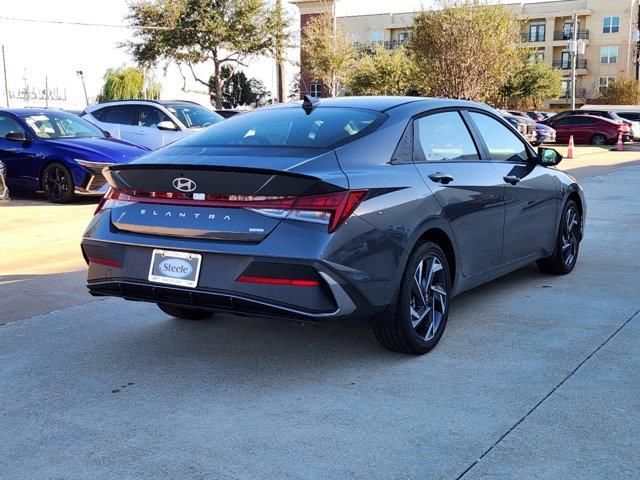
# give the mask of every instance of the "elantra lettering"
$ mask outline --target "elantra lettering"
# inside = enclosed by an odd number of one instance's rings
[[[185,212],[178,212],[177,215],[175,212],[167,211],[163,214],[157,210],[147,211],[147,209],[140,209],[140,215],[144,215],[159,216],[169,217],[173,218],[176,214],[179,219],[180,218],[187,218],[188,214]],[[195,219],[199,219],[202,215],[201,213],[192,213],[188,215]],[[207,219],[212,221],[217,219],[216,214],[208,214]],[[231,219],[230,215],[226,215],[221,219],[225,221],[230,221]]]

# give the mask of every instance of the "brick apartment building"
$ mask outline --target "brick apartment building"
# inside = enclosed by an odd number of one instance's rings
[[[533,50],[531,60],[544,62],[561,70],[564,76],[563,84],[565,93],[562,97],[548,101],[546,106],[561,108],[569,103],[571,62],[567,44],[572,34],[572,18],[574,9],[578,16],[578,39],[585,41],[585,54],[577,56],[577,103],[582,104],[598,97],[600,91],[619,74],[636,77],[638,14],[638,0],[557,0],[530,4],[525,2],[505,3],[507,7],[512,8],[523,21],[522,41]],[[404,43],[416,12],[407,12],[339,17],[336,21],[351,37],[355,44],[381,44],[386,48],[395,48]],[[313,15],[333,9],[333,0],[290,0],[300,11],[301,27],[305,25]],[[301,71],[301,93],[321,96],[325,93],[322,85]]]

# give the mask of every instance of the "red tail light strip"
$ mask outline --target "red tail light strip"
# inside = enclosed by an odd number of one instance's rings
[[[349,190],[333,193],[298,197],[288,196],[221,195],[207,194],[200,200],[194,199],[192,194],[165,192],[155,192],[136,190],[110,189],[97,207],[96,214],[100,211],[108,200],[116,200],[143,203],[206,207],[266,209],[325,212],[330,214],[328,232],[332,233],[347,220],[367,195],[368,190]]]
[[[118,262],[113,260],[94,257],[89,257],[89,259],[90,263],[94,263],[95,264],[113,268],[122,268],[122,265]]]
[[[294,279],[275,278],[267,277],[245,276],[240,276],[236,281],[243,283],[253,283],[260,284],[279,285],[298,286],[311,287],[320,286],[320,282],[316,280]]]

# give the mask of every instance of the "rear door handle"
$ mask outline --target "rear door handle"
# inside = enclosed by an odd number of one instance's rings
[[[438,172],[428,175],[428,176],[433,182],[440,183],[445,185],[453,181],[454,179],[451,175],[439,172]]]
[[[504,181],[511,184],[511,185],[515,185],[520,182],[520,178],[516,177],[518,176],[509,175],[503,177]]]

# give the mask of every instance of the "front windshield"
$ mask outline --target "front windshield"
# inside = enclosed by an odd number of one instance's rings
[[[224,120],[224,118],[218,114],[206,108],[196,104],[180,103],[173,104],[169,104],[166,108],[174,115],[188,128],[204,128]]]
[[[61,112],[40,112],[36,114],[24,115],[22,117],[35,135],[41,139],[64,139],[87,138],[105,138],[104,134],[101,130],[85,120],[74,115]]]

